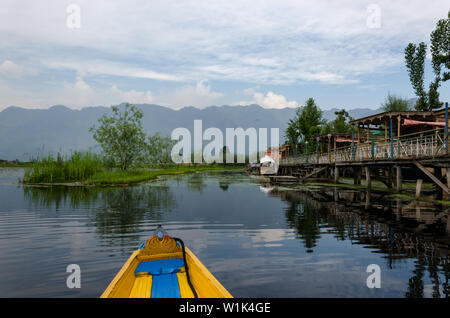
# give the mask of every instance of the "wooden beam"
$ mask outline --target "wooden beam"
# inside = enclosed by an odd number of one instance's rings
[[[435,176],[422,165],[418,162],[414,160],[413,159],[413,164],[417,167],[429,177],[440,187],[448,194],[450,194],[450,191],[448,187],[446,186]]]
[[[321,168],[320,168],[306,175],[304,175],[306,176],[301,179],[303,180],[309,178],[309,177],[318,173],[322,171],[327,168],[326,166]]]

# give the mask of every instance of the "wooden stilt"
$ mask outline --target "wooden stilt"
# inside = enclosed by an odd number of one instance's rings
[[[370,169],[367,165],[365,168],[366,185],[366,187],[369,191],[371,188],[371,180]]]
[[[388,184],[388,188],[391,189],[392,187],[393,182],[393,178],[392,167],[389,167],[388,170],[388,179],[387,177]]]
[[[396,189],[399,194],[402,190],[402,175],[401,166],[396,166]]]
[[[416,187],[416,191],[415,198],[418,199],[420,198],[422,185],[423,181],[422,179],[417,179]]]
[[[338,166],[335,165],[334,172],[334,181],[335,183],[339,183],[339,170]]]

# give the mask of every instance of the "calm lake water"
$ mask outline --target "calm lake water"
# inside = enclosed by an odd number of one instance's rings
[[[107,286],[134,250],[151,235],[158,224],[162,224],[170,235],[182,238],[188,246],[234,297],[450,297],[449,235],[450,229],[448,213],[441,207],[385,198],[383,193],[367,193],[341,189],[318,187],[270,187],[261,177],[250,177],[241,173],[201,173],[163,178],[155,182],[131,187],[91,188],[75,187],[35,187],[18,185],[17,181],[24,171],[19,169],[2,169],[0,175],[0,297],[98,297]],[[78,264],[81,268],[81,289],[68,289],[66,285],[68,264]],[[381,289],[371,289],[366,286],[367,268],[372,263],[381,267]]]

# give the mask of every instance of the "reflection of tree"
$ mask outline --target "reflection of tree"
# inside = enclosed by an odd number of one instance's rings
[[[228,183],[224,181],[220,180],[219,182],[219,186],[223,191],[227,191],[229,187],[229,183]]]
[[[300,204],[296,202],[290,202],[290,204],[286,211],[286,216],[287,222],[291,228],[295,229],[300,238],[304,242],[304,246],[307,248],[307,252],[313,252],[312,248],[313,249],[316,245],[317,241],[320,237],[320,231],[319,224],[318,215],[315,210],[315,208],[311,205],[311,201],[305,201]]]
[[[405,297],[410,298],[423,298],[424,294],[423,293],[424,289],[423,276],[424,276],[425,264],[424,258],[423,256],[419,256],[415,262],[415,269],[413,270],[414,276],[409,279],[407,292],[405,293]]]
[[[204,176],[200,173],[195,173],[187,176],[187,184],[190,189],[197,191],[201,193],[206,186],[205,182],[204,181]]]
[[[57,211],[62,206],[68,205],[73,208],[78,208],[83,205],[87,207],[96,202],[105,188],[84,187],[72,186],[74,187],[65,186],[37,187],[31,186],[23,187],[25,199],[32,203],[37,207],[44,207],[48,209],[52,208],[54,206]]]
[[[279,197],[288,203],[286,210],[286,219],[288,226],[295,230],[309,253],[316,246],[321,235],[321,229],[326,229],[327,233],[332,234],[339,240],[349,239],[353,244],[357,244],[370,249],[375,253],[380,253],[386,259],[388,268],[393,269],[397,268],[397,263],[405,263],[408,258],[415,259],[413,274],[408,281],[408,288],[404,296],[413,298],[424,297],[424,280],[427,271],[432,284],[432,297],[450,297],[449,286],[450,268],[448,260],[448,247],[430,240],[429,236],[424,236],[411,231],[405,230],[403,223],[392,221],[395,216],[391,213],[382,213],[378,210],[366,210],[363,205],[357,206],[349,201],[347,192],[339,194],[348,204],[335,201],[334,197],[325,191],[285,190],[276,187],[270,192],[270,196]],[[409,227],[414,223],[408,222]]]
[[[87,208],[90,212],[92,221],[101,235],[111,239],[111,245],[116,236],[110,234],[128,234],[140,232],[140,226],[145,218],[153,222],[160,222],[163,218],[165,213],[171,212],[175,208],[176,202],[169,187],[165,186],[138,186],[136,187],[106,188],[90,187],[50,187],[46,188],[36,187],[24,187],[24,192],[25,198],[33,202],[36,206],[48,208],[54,205],[57,209],[61,206],[66,206],[74,209],[82,207]],[[128,239],[132,239],[128,235]]]

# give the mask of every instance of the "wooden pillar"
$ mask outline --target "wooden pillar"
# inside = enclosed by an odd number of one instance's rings
[[[333,152],[334,154],[334,162],[336,162],[336,137],[335,135],[334,140]]]
[[[331,163],[331,134],[328,134],[328,162]]]
[[[397,137],[397,146],[398,152],[398,156],[399,158],[401,153],[400,148],[400,144],[401,128],[401,117],[399,114],[398,118],[398,122]]]
[[[371,194],[370,190],[369,192],[368,190],[365,194],[365,208],[366,210],[370,208]]]
[[[420,198],[422,185],[423,181],[422,179],[417,179],[416,187],[416,191],[415,198],[418,199]]]
[[[361,167],[355,167],[353,168],[354,178],[354,185],[360,185],[361,183]]]
[[[396,166],[396,188],[397,192],[401,192],[402,190],[402,175],[401,166]]]
[[[334,182],[337,183],[339,182],[339,169],[337,165],[335,165],[334,170]]]
[[[370,190],[371,188],[371,181],[370,168],[367,166],[365,166],[365,170],[366,184],[366,188]]]
[[[387,179],[388,183],[388,188],[390,189],[392,188],[393,178],[392,167],[390,166],[386,169],[388,169],[388,179],[387,177],[388,181]]]
[[[385,125],[384,123],[385,129],[384,145],[384,151],[386,157],[387,154],[387,137],[388,135],[387,120],[385,120]]]
[[[356,158],[360,157],[358,155],[359,150],[360,151],[359,147],[360,143],[360,126],[358,123],[358,129],[357,144],[355,145],[356,157]]]

